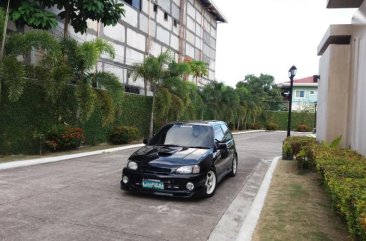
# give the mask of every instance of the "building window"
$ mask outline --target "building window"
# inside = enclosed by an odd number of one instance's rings
[[[168,13],[166,11],[164,14],[164,20],[167,21],[168,19]]]
[[[126,3],[141,11],[141,0],[125,0]]]
[[[305,91],[303,90],[296,90],[295,95],[297,98],[304,98],[305,96]]]
[[[173,23],[174,27],[177,27],[178,22],[175,18]]]
[[[129,85],[125,85],[125,92],[129,93],[140,94],[140,90],[139,87]]]
[[[315,90],[310,90],[309,94],[310,92],[310,95],[316,95],[317,93],[317,91]]]
[[[156,4],[154,4],[153,9],[154,12],[157,12],[158,10],[158,5]]]

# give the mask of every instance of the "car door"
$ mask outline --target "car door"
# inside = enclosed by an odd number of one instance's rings
[[[235,143],[231,132],[227,125],[224,123],[220,124],[220,125],[224,133],[223,141],[226,144],[228,153],[227,154],[227,158],[225,158],[225,164],[224,162],[225,167],[225,171],[227,172],[231,171],[232,165],[232,161],[234,157],[235,153]]]
[[[215,150],[217,153],[217,157],[215,161],[215,165],[216,173],[219,179],[221,179],[222,176],[225,175],[227,167],[227,163],[228,153],[226,149],[222,149],[218,148],[218,144],[221,143],[225,143],[224,140],[224,133],[220,125],[221,124],[213,125],[215,142],[216,147]]]

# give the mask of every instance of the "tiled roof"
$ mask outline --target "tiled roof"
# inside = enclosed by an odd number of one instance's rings
[[[308,86],[317,86],[318,82],[316,81],[318,81],[316,76],[311,76],[307,77],[299,79],[294,79],[293,82],[294,85],[299,86],[303,85]],[[279,86],[288,86],[290,85],[290,81],[285,81],[287,82],[282,82],[277,85]]]

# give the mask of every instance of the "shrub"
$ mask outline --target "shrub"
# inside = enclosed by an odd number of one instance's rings
[[[253,130],[261,129],[261,127],[259,123],[257,122],[255,123],[249,123],[248,125],[248,129],[255,129]]]
[[[307,169],[311,167],[315,167],[315,157],[314,150],[317,143],[315,138],[311,137],[292,136],[294,137],[289,137],[284,141],[282,151],[282,158],[285,160],[293,160],[294,156],[297,161],[297,165],[301,173],[304,169]]]
[[[323,179],[324,185],[330,194],[332,201],[340,214],[344,217],[349,231],[356,240],[366,240],[366,168],[366,159],[355,152],[349,149],[332,148],[328,146],[321,146],[316,152],[316,158],[317,168]]]
[[[285,160],[293,160],[293,155],[292,148],[290,143],[286,141],[284,141],[282,148],[282,159]]]
[[[118,126],[116,127],[115,127],[111,134],[110,133],[109,139],[112,144],[125,144],[129,143],[134,140],[136,140],[140,137],[140,133],[138,129],[134,127],[124,126]]]
[[[265,127],[267,131],[268,130],[270,131],[277,130],[279,129],[279,125],[277,123],[273,122],[268,122]]]
[[[84,134],[82,129],[65,125],[54,126],[49,133],[46,135],[45,144],[48,149],[49,150],[53,151],[68,150],[75,149],[79,147],[84,139]]]
[[[349,231],[355,240],[366,241],[366,158],[355,152],[349,149],[345,149],[337,148],[335,144],[323,144],[319,145],[308,137],[289,137],[284,141],[283,148],[283,155],[290,153],[296,156],[299,165],[303,168],[312,162],[306,162],[306,160],[315,160],[316,167],[322,178],[325,187],[330,195],[333,205],[345,220]],[[339,142],[337,138],[333,143]]]
[[[311,130],[311,129],[308,125],[304,124],[299,124],[296,129],[296,131],[301,132],[310,132]]]

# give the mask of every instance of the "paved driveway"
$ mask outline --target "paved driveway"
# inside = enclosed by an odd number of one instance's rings
[[[207,240],[232,202],[238,195],[255,168],[265,160],[271,159],[281,154],[281,145],[286,133],[270,132],[255,133],[235,135],[239,158],[239,167],[237,176],[233,178],[227,178],[220,184],[214,197],[207,199],[192,201],[132,194],[119,190],[119,184],[121,173],[121,168],[126,165],[127,158],[135,149],[128,150],[27,167],[22,167],[0,171],[0,240],[100,240]],[[259,182],[263,177],[258,177]]]

